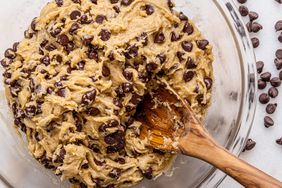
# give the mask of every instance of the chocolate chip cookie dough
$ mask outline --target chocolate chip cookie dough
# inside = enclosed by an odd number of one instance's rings
[[[14,124],[22,130],[26,135],[29,150],[34,157],[47,168],[52,170],[63,180],[70,180],[74,187],[129,187],[141,181],[144,177],[150,179],[159,175],[169,166],[173,155],[147,147],[145,141],[140,139],[139,135],[141,123],[134,119],[135,110],[144,95],[150,91],[152,83],[158,80],[172,88],[191,105],[192,109],[202,118],[205,113],[210,101],[212,84],[212,48],[192,22],[182,13],[174,12],[172,1],[160,0],[55,0],[44,7],[39,17],[35,18],[26,32],[24,39],[5,52],[5,58],[0,62],[5,69],[4,76],[7,97],[14,116]]]

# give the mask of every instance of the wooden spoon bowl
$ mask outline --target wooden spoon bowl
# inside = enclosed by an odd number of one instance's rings
[[[196,117],[196,116],[187,103],[183,100],[172,90],[168,90],[161,87],[146,96],[139,106],[136,118],[138,120],[142,123],[142,127],[140,137],[147,142],[149,146],[168,152],[178,152],[188,156],[194,157],[205,161],[216,167],[232,177],[241,184],[246,187],[277,188],[282,188],[282,183],[279,181],[241,160],[226,150],[214,141],[214,140]]]

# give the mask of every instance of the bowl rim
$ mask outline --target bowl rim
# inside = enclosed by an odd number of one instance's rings
[[[241,63],[241,71],[243,76],[242,81],[242,90],[241,103],[239,113],[236,124],[239,128],[238,129],[224,147],[236,156],[240,156],[251,131],[255,115],[257,103],[256,101],[257,97],[257,77],[256,66],[255,64],[256,60],[253,48],[251,44],[250,36],[241,16],[240,15],[233,0],[213,0],[214,3],[223,16],[229,27],[234,37]],[[218,187],[223,181],[227,175],[221,171],[213,167],[208,174],[196,187]]]

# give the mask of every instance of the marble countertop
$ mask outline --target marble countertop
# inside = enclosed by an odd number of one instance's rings
[[[242,153],[240,157],[265,172],[282,181],[282,172],[281,168],[282,160],[282,147],[275,143],[275,140],[282,137],[282,107],[282,92],[282,88],[278,88],[281,94],[275,99],[271,99],[271,102],[278,104],[278,108],[274,115],[271,116],[275,122],[275,126],[268,129],[265,128],[263,120],[266,113],[265,110],[265,105],[258,104],[255,119],[251,133],[249,137],[257,142],[256,146],[253,150]],[[282,48],[282,44],[277,41],[278,33],[276,35],[274,27],[277,20],[282,20],[282,6],[273,0],[249,0],[246,4],[249,10],[256,11],[260,16],[257,21],[262,24],[264,28],[257,34],[251,34],[251,37],[256,36],[260,39],[260,46],[255,51],[256,57],[258,61],[265,61],[265,66],[264,70],[273,73],[273,76],[278,76],[279,72],[276,68],[273,62],[275,58],[275,52],[278,48]],[[235,188],[242,187],[230,178],[226,178],[223,183],[218,187],[223,188]],[[269,85],[265,90],[261,91],[257,94],[268,91]],[[243,18],[247,22],[248,18]]]

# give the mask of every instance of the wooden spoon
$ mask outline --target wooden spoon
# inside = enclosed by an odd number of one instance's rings
[[[150,95],[147,95],[138,107],[138,112],[136,117],[142,124],[140,136],[143,140],[146,140],[149,146],[169,152],[180,152],[185,155],[197,158],[205,161],[216,167],[232,177],[241,184],[246,187],[273,188],[282,188],[282,183],[270,176],[250,165],[230,153],[214,141],[214,140],[196,117],[196,116],[187,103],[181,99],[174,93],[163,88],[159,88]]]

